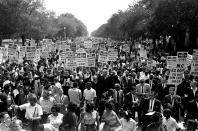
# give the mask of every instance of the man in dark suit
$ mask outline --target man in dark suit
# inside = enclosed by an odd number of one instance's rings
[[[169,95],[166,95],[164,99],[163,104],[164,109],[169,108],[172,112],[172,117],[175,118],[176,121],[179,121],[179,110],[181,106],[181,97],[179,96],[174,94],[175,92],[175,87],[173,86],[172,85],[169,89]]]
[[[129,71],[127,69],[124,73],[124,77],[123,75],[121,79],[121,85],[123,89],[124,87],[124,89],[128,87],[128,84],[129,80],[128,82]]]
[[[124,101],[125,105],[124,104],[124,109],[127,110],[131,111],[132,115],[133,120],[135,117],[135,112],[139,110],[138,109],[139,102],[138,98],[135,93],[136,90],[135,87],[132,87],[129,93],[126,94]]]
[[[190,84],[191,87],[188,88],[186,94],[184,94],[184,96],[187,102],[187,115],[186,119],[190,119],[196,117],[196,114],[198,113],[196,113],[198,110],[196,106],[197,104],[197,98],[198,94],[197,85],[197,81],[196,81],[193,79]]]
[[[182,83],[177,86],[177,96],[178,94],[181,98],[182,107],[181,110],[181,114],[184,118],[184,113],[187,108],[187,98],[186,100],[185,95],[188,91],[189,86],[190,88],[190,84],[189,75],[187,75],[186,74],[185,79],[182,80]]]
[[[195,96],[198,95],[197,85],[197,81],[193,80],[192,80],[190,84],[191,87],[188,88],[186,93],[184,97],[186,97],[187,101],[188,102],[189,102],[195,99]]]
[[[116,113],[119,113],[119,111],[122,107],[123,109],[124,99],[124,94],[122,89],[121,88],[121,87],[119,83],[116,83],[115,85],[114,94],[116,109]]]
[[[140,81],[135,78],[136,76],[137,75],[133,73],[129,73],[127,80],[128,78],[128,80],[125,86],[124,92],[125,94],[129,93],[132,87],[136,86],[139,82]]]
[[[161,114],[162,110],[162,107],[161,102],[157,99],[156,98],[158,94],[157,94],[156,90],[153,89],[151,90],[150,99],[145,99],[142,104],[143,114],[144,115],[147,113],[156,111],[154,112],[160,112]]]
[[[186,118],[186,121],[191,119],[196,120],[194,119],[198,119],[198,95],[196,95],[194,100],[190,101],[188,104],[188,110]]]
[[[143,109],[142,114],[142,120],[143,124],[142,128],[145,129],[145,126],[148,125],[149,115],[148,117],[147,113],[152,112],[157,112],[161,113],[162,111],[162,107],[161,102],[157,99],[156,98],[158,94],[157,93],[153,88],[151,91],[150,98],[148,99],[144,99],[144,101],[142,103],[141,108]]]
[[[114,86],[114,83],[110,76],[109,77],[107,69],[102,69],[104,70],[99,73],[101,74],[98,74],[98,86],[100,90],[100,94],[102,94],[112,88],[113,90]]]

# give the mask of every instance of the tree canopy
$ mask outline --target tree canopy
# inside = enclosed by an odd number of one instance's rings
[[[81,21],[76,18],[71,14],[67,13],[59,15],[61,16],[57,16],[54,12],[46,10],[46,8],[42,5],[44,5],[42,0],[0,0],[0,37],[1,39],[10,38],[22,37],[23,38],[29,38],[40,39],[45,37],[43,36],[50,38],[57,37],[61,37],[65,36],[64,33],[68,37],[87,36],[88,32],[86,27]]]
[[[107,37],[119,39],[135,39],[141,36],[150,37],[156,39],[161,37],[159,36],[164,36],[169,35],[175,40],[178,46],[183,47],[189,46],[191,45],[195,45],[198,35],[198,0],[141,0],[133,5],[129,6],[127,10],[123,11],[119,11],[110,18],[107,23],[98,28],[96,31],[92,32],[91,36],[103,37]],[[185,37],[189,35],[189,38]]]

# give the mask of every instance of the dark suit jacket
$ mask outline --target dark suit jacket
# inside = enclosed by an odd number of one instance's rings
[[[170,107],[169,106],[169,104],[172,106],[171,95],[166,95],[164,99],[163,104],[164,109],[167,108],[170,108],[174,111],[179,111],[180,106],[181,102],[181,97],[177,95],[175,97],[177,98],[175,98],[173,107]]]
[[[114,83],[112,79],[110,79],[112,78],[108,76],[105,80],[104,76],[98,75],[98,86],[101,90],[100,89],[101,94],[107,91],[111,88],[114,88]]]
[[[123,76],[121,79],[121,84],[123,88],[127,88],[128,84],[128,82],[126,76]]]
[[[183,80],[182,83],[177,86],[177,94],[182,97],[184,97],[184,94],[187,92],[188,88],[189,86],[190,88],[190,82],[188,82],[185,80]]]
[[[148,113],[150,101],[150,99],[145,99],[143,102],[142,107],[143,111],[143,115],[146,115],[144,114]],[[160,112],[161,114],[161,102],[157,99],[155,99],[154,108],[153,106],[153,111]]]
[[[192,89],[191,88],[190,86],[187,90],[187,91],[184,97],[186,97],[188,103],[189,102],[191,101],[196,98],[195,97],[197,94],[198,96],[198,88],[196,92],[195,91],[195,96],[194,94]]]
[[[198,106],[196,102],[197,101],[192,101],[191,103],[190,101],[188,108],[187,119],[198,119]]]

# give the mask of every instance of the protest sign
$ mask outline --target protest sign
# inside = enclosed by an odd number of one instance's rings
[[[76,43],[71,43],[70,45],[70,49],[75,52],[76,52],[77,48],[77,47]]]
[[[108,48],[108,61],[116,61],[118,57],[118,53],[117,49],[110,48],[109,50]]]
[[[50,52],[47,44],[43,44],[42,46],[42,50],[41,57],[45,59],[50,57],[49,52]]]
[[[192,61],[192,55],[188,54],[187,59],[187,66],[190,66]]]
[[[168,84],[173,84],[177,86],[178,85],[182,82],[183,74],[185,70],[185,64],[183,63],[176,62],[171,66],[168,82]]]
[[[185,72],[186,64],[186,60],[188,53],[186,52],[178,52],[177,55],[176,61],[175,63],[175,59],[171,59],[174,60],[171,64],[169,77],[168,82],[168,84],[173,84],[177,86],[178,85],[182,82],[183,76],[184,70]],[[171,57],[174,58],[176,57]]]
[[[65,62],[66,54],[66,52],[62,51],[59,55],[59,61],[61,62]]]
[[[94,53],[88,53],[87,56],[87,63],[86,67],[95,67],[96,65],[96,54]]]
[[[17,60],[18,58],[17,45],[11,44],[9,44],[8,49],[8,56],[10,60],[10,62],[13,62],[17,63],[18,61]]]
[[[76,53],[76,59],[77,65],[83,67],[81,66],[86,66],[87,62],[87,57],[86,52],[82,52],[80,53]]]
[[[92,49],[92,41],[84,41],[84,48],[90,49],[91,47]]]
[[[198,50],[194,50],[193,52],[192,59],[191,68],[191,72],[193,76],[198,76]]]
[[[170,69],[177,61],[177,56],[167,56],[167,68]]]
[[[26,56],[27,60],[34,60],[36,51],[36,47],[34,46],[27,46],[26,49]]]
[[[108,56],[108,52],[106,51],[101,50],[99,53],[98,63],[99,62],[104,64],[107,63],[108,58],[107,60]]]
[[[8,48],[4,47],[0,47],[0,52],[3,56],[2,57],[2,62],[5,62],[8,58]]]
[[[65,58],[68,59],[74,59],[75,57],[75,53],[72,51],[69,51],[65,52]]]
[[[73,71],[77,68],[78,64],[77,65],[76,58],[73,56],[70,57],[72,58],[66,59],[65,64],[65,68],[69,69]],[[74,53],[73,52],[73,54],[74,54]]]
[[[183,63],[185,66],[186,68],[187,64],[187,60],[188,52],[177,52],[178,61],[179,63]]]

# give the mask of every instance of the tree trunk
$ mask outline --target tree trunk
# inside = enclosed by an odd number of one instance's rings
[[[190,32],[189,25],[186,30],[185,35],[184,47],[187,48],[189,47],[189,42],[190,34],[189,30]]]
[[[25,40],[25,35],[23,33],[21,36],[22,42],[22,46],[25,46],[26,38]]]

